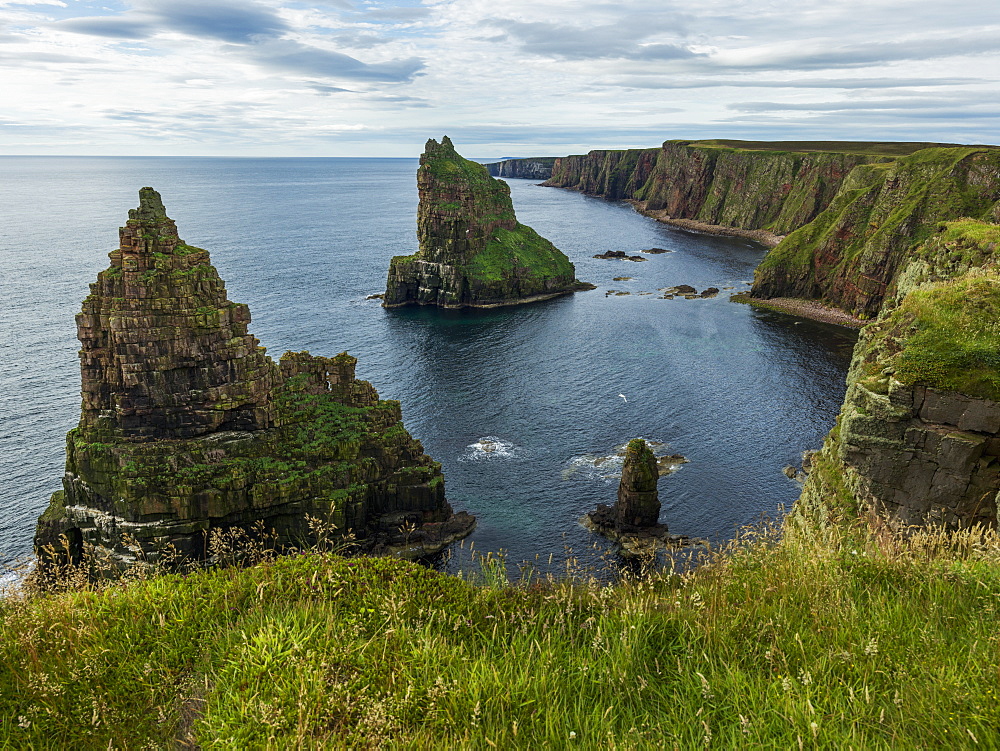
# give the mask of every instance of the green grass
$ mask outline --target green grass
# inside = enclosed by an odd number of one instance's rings
[[[569,259],[549,241],[527,226],[519,223],[515,230],[496,229],[493,238],[484,249],[474,255],[468,265],[469,276],[489,281],[500,281],[511,276],[515,269],[528,269],[535,278],[565,277],[569,281],[573,281],[575,269]]]
[[[229,568],[104,586],[99,590],[9,598],[0,604],[0,746],[20,748],[161,748],[179,742],[214,748],[822,748],[888,749],[994,747],[1000,727],[996,659],[1000,617],[1000,544],[996,536],[919,536],[908,543],[844,526],[828,526],[796,517],[787,523],[782,542],[769,535],[747,538],[691,575],[662,574],[609,587],[586,581],[506,583],[496,560],[486,562],[476,583],[389,559],[350,559],[312,553],[243,569]]]
[[[900,348],[899,353],[887,361],[895,368],[895,378],[906,384],[918,383],[949,391],[1000,401],[1000,278],[994,275],[977,275],[971,274],[954,281],[911,292],[880,326],[897,340],[892,349]]]
[[[965,147],[961,144],[956,144],[925,142],[863,142],[841,141],[746,141],[726,139],[713,139],[709,140],[691,141],[682,142],[695,146],[714,148],[727,148],[737,150],[794,152],[846,153],[896,157],[905,156],[924,149],[941,147],[946,148]]]

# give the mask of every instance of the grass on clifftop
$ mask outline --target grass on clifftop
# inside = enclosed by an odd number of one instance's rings
[[[1000,625],[1000,543],[996,535],[920,536],[905,544],[891,537],[799,521],[790,522],[781,543],[772,536],[750,537],[690,576],[658,575],[609,587],[590,582],[505,583],[500,568],[487,560],[478,584],[389,559],[344,559],[328,553],[285,558],[244,569],[232,568],[0,601],[0,746],[7,748],[255,748],[835,748],[839,749],[994,748],[1000,731],[997,660]]]
[[[967,148],[967,145],[929,142],[862,142],[840,141],[746,141],[726,139],[712,139],[686,142],[690,145],[713,148],[729,148],[737,150],[795,152],[847,153],[897,157],[906,156],[923,149],[938,147],[951,148]]]
[[[568,257],[530,227],[519,223],[515,230],[495,229],[493,238],[482,251],[473,256],[468,267],[471,276],[488,281],[500,281],[509,277],[515,269],[529,270],[533,278],[542,279],[564,276],[569,284],[574,280],[575,269]]]
[[[895,377],[905,384],[919,383],[945,390],[1000,401],[1000,279],[995,275],[969,275],[952,282],[911,292],[883,323],[883,328],[900,336],[903,350],[889,362],[896,368]]]

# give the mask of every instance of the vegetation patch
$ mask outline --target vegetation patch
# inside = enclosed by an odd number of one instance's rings
[[[947,748],[990,747],[1000,722],[995,656],[1000,623],[1000,544],[995,534],[929,535],[902,540],[795,516],[786,523],[782,540],[767,531],[745,537],[689,574],[658,573],[610,586],[582,579],[507,581],[497,559],[482,559],[480,570],[461,579],[390,559],[352,559],[314,552],[251,566],[170,575],[43,595],[22,592],[0,603],[0,746],[15,748],[201,747],[208,748]]]
[[[900,350],[888,361],[895,369],[895,378],[906,384],[918,383],[949,391],[1000,401],[1000,278],[994,275],[969,275],[960,279],[925,289],[917,289],[906,296],[898,308],[889,315],[882,326]]]

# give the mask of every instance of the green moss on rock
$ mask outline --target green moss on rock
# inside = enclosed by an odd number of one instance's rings
[[[506,183],[492,178],[485,167],[459,156],[446,136],[440,144],[433,140],[428,140],[417,175],[420,200],[418,211],[418,251],[415,255],[394,257],[390,264],[383,306],[396,307],[411,304],[431,304],[445,307],[484,306],[514,304],[571,292],[580,288],[573,265],[564,254],[530,228],[517,222]]]
[[[68,433],[64,487],[39,519],[35,549],[61,549],[64,536],[76,561],[87,544],[122,562],[138,556],[152,562],[169,550],[197,560],[209,556],[211,530],[263,528],[274,535],[271,544],[285,547],[310,543],[314,535],[309,516],[331,524],[342,534],[353,531],[370,548],[394,544],[401,524],[436,526],[454,519],[444,494],[441,469],[403,427],[399,402],[380,400],[371,384],[355,378],[356,359],[345,353],[329,358],[289,351],[276,364],[248,331],[248,306],[228,301],[224,285],[205,250],[182,244],[155,191],[145,187],[111,257],[111,269],[100,273],[77,318],[83,386],[83,409],[79,426]],[[444,537],[418,530],[406,539],[432,551]],[[472,529],[469,517],[447,533],[454,538]]]

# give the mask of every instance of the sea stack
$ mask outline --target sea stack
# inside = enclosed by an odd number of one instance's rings
[[[576,281],[574,266],[563,253],[529,227],[517,222],[510,198],[509,185],[490,176],[487,167],[460,157],[447,135],[440,142],[428,139],[417,174],[419,197],[417,224],[419,251],[411,256],[395,256],[390,263],[383,307],[391,308],[414,304],[448,307],[493,307],[526,303],[547,299],[594,286]]]
[[[184,558],[207,558],[212,530],[264,528],[279,549],[311,543],[309,516],[343,532],[352,531],[366,549],[408,548],[428,553],[471,531],[474,520],[466,514],[451,514],[440,468],[402,426],[399,402],[380,401],[372,384],[354,379],[356,359],[345,353],[329,358],[289,352],[276,364],[248,331],[250,315],[247,305],[231,302],[207,251],[183,243],[153,188],[142,188],[139,208],[131,211],[108,269],[100,272],[77,318],[83,394],[81,421],[67,436],[67,462],[62,487],[39,520],[35,544],[43,563],[54,547],[78,561],[87,546],[119,566],[138,559],[153,562],[169,551]]]
[[[635,555],[649,555],[660,549],[680,547],[692,543],[687,537],[669,535],[668,525],[658,523],[660,508],[657,486],[660,473],[657,460],[652,450],[642,438],[630,440],[625,450],[622,474],[616,502],[612,507],[602,504],[584,516],[581,521],[587,528],[619,543],[622,554]]]
[[[656,459],[652,451],[643,439],[638,438],[629,442],[626,449],[621,480],[619,486],[617,498],[614,508],[617,528],[624,529],[630,527],[649,527],[657,524],[660,510],[657,486],[659,473]]]

